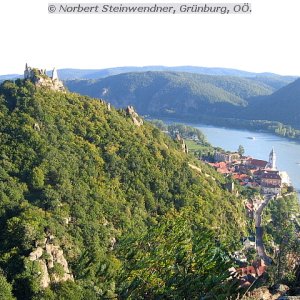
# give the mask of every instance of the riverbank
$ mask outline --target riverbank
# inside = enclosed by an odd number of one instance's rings
[[[300,199],[300,142],[277,136],[270,133],[220,127],[198,123],[187,122],[182,124],[191,126],[200,130],[204,133],[208,142],[215,147],[219,147],[226,150],[235,152],[241,144],[245,150],[245,154],[261,160],[267,160],[271,149],[274,148],[277,155],[277,168],[288,173],[292,184],[298,194],[298,198]],[[179,120],[175,120],[165,119],[164,121],[168,123],[179,123]],[[255,137],[255,139],[249,139],[249,137]]]
[[[200,123],[207,126],[211,126],[222,127],[230,129],[245,130],[250,130],[250,131],[267,133],[276,135],[277,136],[285,138],[289,140],[296,141],[300,142],[300,130],[287,125],[277,121],[261,120],[250,120],[234,118],[217,118],[209,116],[200,115],[194,116],[176,116],[165,115],[161,116],[154,116],[152,117],[172,122],[184,123],[188,123],[192,125],[198,124]]]

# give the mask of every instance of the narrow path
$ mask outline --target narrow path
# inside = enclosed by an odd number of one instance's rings
[[[260,258],[262,258],[267,265],[271,263],[271,258],[267,256],[263,242],[263,229],[261,225],[262,219],[262,214],[263,210],[274,196],[270,195],[268,195],[264,196],[265,199],[260,206],[256,211],[254,216],[255,220],[256,236],[256,246],[257,252]]]

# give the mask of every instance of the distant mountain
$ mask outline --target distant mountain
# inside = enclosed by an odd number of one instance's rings
[[[282,76],[274,74],[273,75],[265,76],[260,76],[260,75],[252,77],[251,80],[252,78],[255,82],[259,82],[267,85],[277,90],[291,83],[299,77],[291,76]]]
[[[251,78],[259,78],[262,82],[265,80],[270,82],[273,80],[281,82],[280,87],[281,87],[291,82],[297,78],[293,76],[283,76],[271,73],[256,73],[233,69],[223,68],[210,68],[206,67],[184,66],[173,67],[159,66],[132,67],[128,67],[121,67],[102,69],[88,69],[84,70],[76,69],[62,69],[58,70],[58,74],[62,80],[77,79],[97,79],[120,74],[125,73],[138,72],[159,71],[180,72],[184,72],[207,75],[228,76],[242,77]]]
[[[138,73],[126,73],[95,80],[78,80],[65,82],[69,90],[75,92],[97,98],[101,98],[106,100],[118,107],[123,107],[127,105],[134,105],[142,114],[153,114],[158,115],[167,113],[176,115],[203,114],[211,113],[217,116],[220,116],[227,112],[231,112],[233,107],[243,107],[247,105],[247,99],[252,97],[271,94],[275,89],[271,86],[253,79],[228,76],[218,76],[194,74],[182,72],[140,72]]]
[[[63,80],[86,79],[98,79],[120,74],[124,73],[137,72],[160,71],[180,72],[184,72],[207,75],[228,76],[243,77],[248,78],[252,78],[272,86],[277,89],[286,85],[297,78],[293,76],[283,76],[271,73],[256,73],[233,69],[225,68],[212,68],[206,67],[184,66],[171,67],[161,66],[146,66],[142,67],[128,66],[126,67],[120,67],[101,69],[75,69],[69,68],[63,69],[59,69],[58,72],[59,77]],[[0,75],[0,80],[22,78],[24,75],[13,74],[11,75]]]
[[[245,116],[249,119],[261,119],[278,121],[292,126],[299,129],[300,127],[300,79],[297,80],[273,93],[272,95],[257,98],[252,100],[249,105],[245,111]]]
[[[196,67],[192,66],[181,66],[175,67],[157,66],[133,67],[121,67],[102,69],[99,70],[95,69],[88,69],[84,70],[76,69],[62,69],[58,71],[60,78],[64,80],[71,79],[97,79],[120,74],[124,73],[137,72],[160,71],[181,72],[185,72],[198,74],[209,75],[235,76],[242,77],[271,76],[269,77],[278,76],[278,75],[270,73],[256,73],[233,69],[221,68]]]
[[[6,75],[0,75],[0,82],[5,80],[12,79],[20,78],[22,76],[18,74],[8,74]]]

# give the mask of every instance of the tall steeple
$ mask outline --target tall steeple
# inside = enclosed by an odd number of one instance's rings
[[[276,155],[273,147],[269,155],[269,168],[273,169],[271,170],[275,170],[277,169],[276,166]]]

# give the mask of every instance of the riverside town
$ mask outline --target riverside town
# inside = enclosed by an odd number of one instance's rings
[[[111,103],[107,97],[116,93],[122,87],[129,88],[148,84],[144,79],[152,73],[120,74],[126,77],[126,84],[105,85],[96,89],[98,94],[91,98],[84,93],[93,91],[92,84],[78,94],[73,86],[82,87],[83,80],[66,80],[57,68],[50,70],[33,68],[26,64],[22,75],[14,79],[5,79],[0,86],[0,299],[16,300],[157,299],[214,299],[227,300],[278,299],[287,291],[293,295],[300,254],[300,211],[297,196],[286,171],[278,170],[276,148],[270,149],[268,159],[262,160],[244,155],[245,149],[241,144],[235,152],[229,152],[210,144],[201,130],[181,123],[175,123],[141,117],[132,103]],[[266,285],[272,287],[263,290],[271,297],[255,296]],[[139,79],[132,86],[128,76]],[[147,99],[146,94],[140,92],[138,99]],[[122,91],[120,99],[126,99],[126,92]]]

